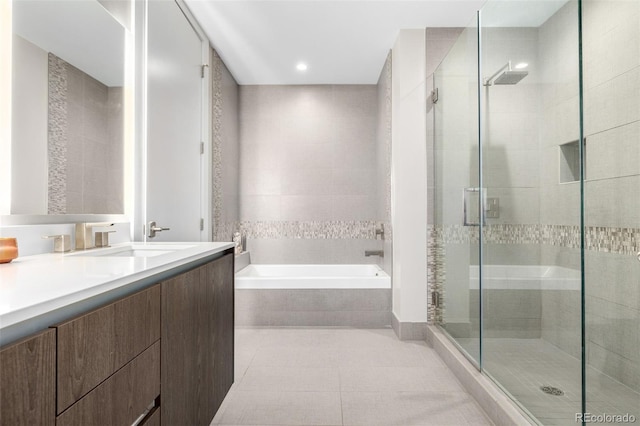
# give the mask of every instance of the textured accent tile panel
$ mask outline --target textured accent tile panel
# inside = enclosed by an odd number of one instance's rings
[[[239,223],[239,231],[248,238],[273,239],[283,238],[306,239],[375,239],[375,229],[378,224],[376,221],[244,221]]]
[[[640,250],[640,228],[621,228],[599,227],[586,227],[586,238],[587,248],[594,251],[624,254],[634,254]]]
[[[222,214],[222,117],[223,102],[222,87],[222,63],[221,59],[215,50],[211,49],[212,67],[211,77],[212,97],[212,121],[211,126],[213,143],[212,144],[213,192],[213,222],[214,241],[230,241],[235,227],[233,224],[223,224],[221,220]]]
[[[491,225],[483,227],[483,242],[497,244],[542,244],[572,248],[580,248],[580,227],[563,225],[523,225],[501,224],[499,225]],[[640,250],[640,228],[596,227],[585,227],[586,250],[623,254],[633,254]],[[445,244],[463,244],[479,242],[479,228],[456,225],[447,225],[443,226],[434,226],[430,228],[437,245],[438,241]]]
[[[48,75],[49,82],[48,89],[49,98],[48,103],[48,161],[49,165],[48,176],[48,214],[66,214],[66,194],[67,172],[66,168],[67,152],[67,130],[68,126],[67,117],[67,75],[66,62],[49,52],[48,57],[49,66]]]
[[[432,225],[428,225],[427,252],[427,280],[430,285],[430,291],[427,292],[428,322],[432,323],[434,322],[441,323],[443,319],[443,315],[445,295],[445,288],[444,283],[446,278],[444,260],[445,262],[444,249],[443,244],[439,243],[436,227]],[[433,293],[437,293],[440,297],[441,302],[437,307],[431,297]]]

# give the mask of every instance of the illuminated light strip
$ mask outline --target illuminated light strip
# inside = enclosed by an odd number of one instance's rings
[[[12,100],[11,96],[12,78],[12,60],[4,60],[0,62],[0,215],[10,215],[11,205],[11,118]],[[0,2],[0,58],[12,58],[12,0],[4,0]]]

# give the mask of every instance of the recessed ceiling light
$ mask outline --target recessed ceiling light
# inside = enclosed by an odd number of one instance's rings
[[[521,63],[516,64],[515,67],[517,69],[522,69],[527,67],[528,65],[528,63],[521,62]]]
[[[296,65],[296,69],[299,71],[306,71],[308,67],[306,63],[301,62]]]

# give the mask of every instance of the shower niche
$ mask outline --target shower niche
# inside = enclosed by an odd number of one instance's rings
[[[578,182],[580,179],[580,169],[581,165],[579,139],[571,142],[566,143],[559,146],[559,183],[565,183]],[[583,144],[585,163],[586,166],[586,138]],[[586,168],[584,172],[586,179]]]

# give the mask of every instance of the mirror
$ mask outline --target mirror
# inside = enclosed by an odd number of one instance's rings
[[[125,80],[125,44],[127,30],[97,0],[12,0],[12,30],[11,201],[10,213],[23,215],[64,214],[124,214]]]

